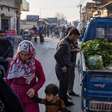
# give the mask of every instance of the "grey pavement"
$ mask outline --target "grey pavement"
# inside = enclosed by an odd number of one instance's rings
[[[54,55],[56,48],[57,43],[59,40],[55,38],[51,39],[53,38],[46,38],[45,41],[45,43],[41,44],[37,43],[39,44],[34,43],[34,44],[36,48],[36,53],[38,57],[38,58],[43,66],[43,68],[45,73],[46,79],[46,81],[43,87],[40,89],[39,94],[40,97],[44,97],[45,93],[44,95],[44,89],[46,85],[50,83],[54,83],[54,84],[58,85],[58,81],[55,73],[55,64]],[[72,112],[81,112],[81,98],[79,97],[72,97],[72,101],[73,101],[75,105],[69,108],[71,111]],[[74,87],[74,91],[79,94],[81,93],[80,80],[81,82],[80,74],[79,76],[76,69],[76,75]],[[45,112],[45,110],[44,105],[40,105],[40,112]]]

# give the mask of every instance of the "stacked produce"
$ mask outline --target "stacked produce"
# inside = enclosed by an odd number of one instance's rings
[[[110,41],[102,39],[94,39],[96,40],[92,40],[82,43],[81,47],[85,57],[87,67],[90,69],[112,69],[112,41]]]

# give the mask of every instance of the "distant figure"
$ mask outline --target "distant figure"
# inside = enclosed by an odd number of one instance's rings
[[[37,42],[37,29],[35,25],[33,25],[32,30],[33,32],[34,42],[38,43]]]
[[[32,39],[32,35],[30,30],[24,30],[22,34],[22,38],[23,40],[27,40],[31,41]]]
[[[40,43],[43,43],[44,41],[43,30],[44,30],[42,26],[40,26],[39,29],[39,31]]]

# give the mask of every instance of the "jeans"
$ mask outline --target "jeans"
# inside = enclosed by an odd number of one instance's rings
[[[63,72],[60,66],[56,65],[55,70],[56,70],[56,74],[59,81],[59,94],[60,98],[62,98],[65,102],[67,100],[66,96],[68,87],[68,78],[69,80],[68,76],[69,78],[68,74],[68,70],[67,72]]]

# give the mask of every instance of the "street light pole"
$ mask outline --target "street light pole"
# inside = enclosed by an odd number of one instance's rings
[[[81,16],[82,10],[81,12],[82,8],[82,4],[79,5],[80,9],[80,23],[81,21]]]

